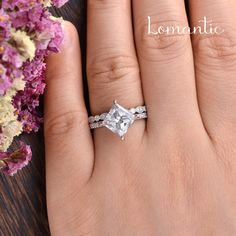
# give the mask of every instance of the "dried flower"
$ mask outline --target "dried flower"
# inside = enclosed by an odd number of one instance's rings
[[[22,169],[23,167],[27,166],[32,157],[32,153],[30,147],[31,146],[26,145],[22,142],[20,142],[19,145],[20,146],[18,149],[11,153],[9,152],[0,153],[0,168],[4,173],[12,176],[17,173],[17,171]]]
[[[64,5],[67,1],[68,0],[53,0],[52,3],[53,1],[53,5],[57,6],[55,7],[60,7]]]
[[[40,95],[44,94],[45,84],[45,57],[52,52],[58,52],[61,43],[63,39],[63,35],[61,26],[61,22],[52,16],[48,9],[52,5],[60,7],[68,0],[0,0],[1,7],[0,12],[0,168],[6,173],[11,175],[23,166],[27,164],[31,157],[30,147],[21,143],[21,148],[13,153],[6,152],[16,136],[20,135],[23,131],[29,133],[38,130],[43,120],[41,114],[37,111]]]
[[[26,32],[24,31],[12,29],[11,34],[12,39],[15,44],[16,48],[23,57],[25,62],[26,61],[29,59],[31,62],[35,56],[36,47],[34,42]]]

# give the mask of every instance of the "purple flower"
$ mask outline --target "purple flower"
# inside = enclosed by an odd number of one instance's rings
[[[18,68],[22,67],[23,63],[23,59],[19,53],[16,48],[15,48],[8,43],[2,43],[0,46],[1,46],[1,50],[0,53],[1,59],[5,64],[8,63],[10,65],[15,66],[13,67]]]
[[[9,21],[9,15],[3,10],[5,9],[0,9],[0,41],[7,39],[9,39],[10,33],[10,27],[11,25]]]
[[[61,7],[68,0],[0,0],[1,4],[0,15],[0,102],[4,102],[8,101],[8,107],[12,107],[7,114],[9,118],[4,117],[0,122],[0,143],[7,145],[0,145],[5,147],[4,150],[10,146],[5,139],[12,140],[12,135],[11,139],[2,133],[2,128],[12,121],[20,123],[23,127],[23,131],[29,133],[38,131],[39,127],[43,120],[42,115],[38,110],[40,96],[44,93],[45,85],[45,72],[46,68],[45,59],[50,53],[59,51],[59,47],[63,39],[63,33],[60,20],[54,19],[48,9],[50,3],[57,7]],[[12,175],[27,164],[31,157],[31,152],[30,147],[20,142],[20,148],[12,153],[8,152],[4,152],[0,148],[0,168],[4,173]],[[19,134],[20,130],[15,136]]]
[[[6,74],[7,70],[1,63],[0,66],[0,96],[5,94],[5,93],[11,85],[10,79]]]
[[[65,4],[68,0],[54,0],[52,1],[54,6],[59,7],[59,8]]]
[[[27,166],[32,157],[32,152],[30,148],[30,146],[26,145],[22,142],[19,142],[19,146],[20,146],[18,149],[11,153],[9,152],[0,152],[0,168],[5,174],[13,176],[13,175],[17,173],[17,171],[22,169],[23,167]]]

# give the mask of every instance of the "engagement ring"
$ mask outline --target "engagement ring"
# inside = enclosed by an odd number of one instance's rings
[[[135,108],[133,108],[127,109],[118,104],[115,100],[112,106],[112,107],[108,113],[104,113],[100,115],[92,116],[89,117],[89,124],[91,129],[93,129],[105,127],[112,131],[114,133],[118,135],[123,141],[125,136],[125,135],[128,131],[129,128],[136,120],[145,119],[147,118],[147,113],[146,106],[139,106]]]

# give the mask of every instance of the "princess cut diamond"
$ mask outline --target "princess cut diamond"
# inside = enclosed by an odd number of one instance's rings
[[[120,105],[115,101],[111,109],[107,114],[103,122],[103,125],[114,133],[118,135],[123,139],[129,128],[133,123],[135,120],[135,115],[131,112]]]

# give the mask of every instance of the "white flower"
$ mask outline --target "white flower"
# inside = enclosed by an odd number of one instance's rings
[[[26,32],[19,30],[14,30],[14,29],[11,31],[12,39],[16,45],[17,48],[22,56],[24,57],[25,61],[29,59],[29,60],[33,60],[35,56],[36,48],[36,46],[33,40],[32,41],[30,37]]]
[[[12,88],[8,90],[4,96],[0,96],[0,129],[1,131],[0,136],[1,134],[0,141],[0,151],[6,151],[12,142],[14,137],[19,135],[22,133],[23,125],[22,123],[18,121],[18,117],[15,113],[15,109],[13,105],[12,104],[12,99],[18,91],[23,90],[25,86],[25,81],[23,81],[23,78],[16,78],[13,82]]]

